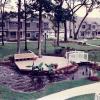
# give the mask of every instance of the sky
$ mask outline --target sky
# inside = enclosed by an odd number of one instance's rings
[[[100,9],[96,9],[92,11],[88,16],[89,17],[96,18],[100,18]],[[78,9],[77,14],[78,16],[83,17],[84,15],[85,9],[83,8],[79,10]]]
[[[97,10],[93,10],[88,16],[89,17],[96,18],[100,18],[100,9],[95,9]],[[84,17],[85,9],[83,8],[77,11],[77,16]],[[15,2],[17,2],[17,0],[11,0],[11,5],[16,6]],[[15,6],[14,10],[17,10]],[[22,1],[23,1],[24,0],[22,0]]]

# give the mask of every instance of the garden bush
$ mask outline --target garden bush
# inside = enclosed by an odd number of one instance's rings
[[[100,78],[96,76],[92,76],[87,78],[90,80],[93,81],[100,81]]]

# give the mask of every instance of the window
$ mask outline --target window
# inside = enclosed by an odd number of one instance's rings
[[[92,28],[95,29],[95,25],[93,25]]]
[[[27,23],[26,26],[29,27],[30,27],[30,23]]]
[[[88,27],[89,30],[91,30],[91,24],[89,24]]]
[[[39,28],[39,23],[36,23],[37,28]]]
[[[37,38],[39,35],[39,33],[37,33],[36,36]]]
[[[48,25],[50,25],[48,23],[44,23],[44,29],[48,29]]]
[[[9,27],[12,28],[17,28],[17,22],[9,22]]]
[[[11,38],[16,38],[16,32],[10,32]]]
[[[18,23],[16,22],[9,22],[9,27],[13,29],[13,28],[17,28],[18,27]],[[22,28],[22,22],[20,22],[20,28]]]
[[[27,33],[27,37],[30,37],[30,33]]]
[[[20,32],[20,38],[22,38],[22,32]]]
[[[82,25],[82,28],[85,29],[85,25]]]
[[[100,31],[97,33],[100,34]]]
[[[84,36],[84,32],[81,32],[81,36]]]
[[[22,22],[20,22],[20,27],[22,30]]]
[[[2,27],[2,22],[0,22],[0,27]],[[5,27],[5,23],[3,23],[3,27]]]

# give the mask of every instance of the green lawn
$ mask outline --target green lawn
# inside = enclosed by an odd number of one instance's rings
[[[0,58],[4,58],[2,57],[9,55],[16,53],[16,43],[6,43],[5,46],[0,46]],[[28,49],[29,49],[35,52],[36,53],[38,53],[37,46],[38,43],[35,41],[33,42],[28,42]],[[54,48],[50,42],[48,42],[47,45],[47,52],[52,53],[53,53],[54,49]],[[24,42],[21,42],[21,51],[25,50],[24,49]],[[44,46],[44,43],[42,43],[42,55],[44,52],[44,48],[43,50]]]
[[[6,43],[5,46],[0,46],[0,56],[1,58],[8,55],[16,53],[16,43]],[[60,46],[63,47],[68,47],[78,50],[88,50],[95,49],[95,47],[87,46],[82,46],[75,43],[60,43]],[[37,42],[36,41],[34,42],[28,42],[28,49],[29,49],[35,52],[36,53],[38,53],[37,46]],[[54,53],[54,49],[59,47],[55,47],[52,45],[53,43],[49,41],[47,43],[47,53],[49,54],[53,54]],[[24,42],[21,42],[21,50],[24,50]],[[42,54],[44,54],[44,43],[42,43]]]
[[[10,55],[16,53],[16,43],[6,43],[5,46],[0,46],[0,58],[2,58],[8,55]],[[90,46],[85,46],[79,45],[75,43],[60,43],[60,47],[69,47],[77,50],[85,50],[85,51],[89,50],[96,49],[96,47]],[[95,58],[95,61],[100,61],[100,51],[90,51],[89,54],[89,60],[94,60]],[[53,43],[49,41],[47,43],[47,51],[46,49],[47,52],[45,53],[50,54],[54,54],[54,50],[57,48],[59,48],[59,47],[55,47],[52,45]],[[38,54],[37,46],[37,42],[35,41],[33,42],[28,42],[28,49],[32,50],[33,51],[37,54]],[[21,42],[21,50],[24,50],[24,42]],[[44,43],[42,43],[42,54],[44,54]]]
[[[84,50],[86,51],[89,50],[97,48],[92,46],[87,46],[79,45],[76,43],[61,43],[60,46],[68,47],[78,50]]]
[[[48,85],[43,89],[37,92],[29,93],[21,93],[15,92],[10,90],[5,87],[0,86],[0,100],[36,100],[36,99],[50,94],[61,91],[67,89],[83,85],[93,83],[91,81],[84,79],[80,79],[82,80],[74,81],[64,81],[56,83],[53,83]]]
[[[94,61],[100,62],[100,51],[90,51],[89,54],[89,60]]]
[[[93,45],[98,45],[96,46],[100,45],[100,39],[96,39],[94,40],[87,40],[89,41],[85,42]]]
[[[74,97],[67,100],[94,100],[95,95],[93,94],[88,94],[86,95],[85,95]]]

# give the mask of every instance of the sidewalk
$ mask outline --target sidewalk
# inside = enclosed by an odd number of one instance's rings
[[[53,99],[58,100],[65,100],[76,96],[88,94],[95,93],[100,93],[100,82],[96,82],[98,83],[89,84],[91,85],[86,85],[78,87],[77,87],[70,89],[65,90],[60,92],[49,95],[38,99],[36,100],[55,100]]]

